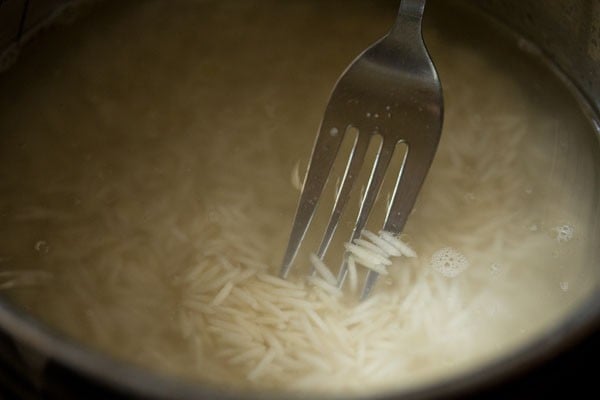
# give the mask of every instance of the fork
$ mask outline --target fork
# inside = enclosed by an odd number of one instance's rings
[[[286,278],[313,217],[319,200],[344,137],[352,127],[358,131],[337,193],[329,222],[316,255],[322,259],[327,251],[364,160],[371,138],[377,134],[382,138],[360,205],[350,240],[351,243],[360,236],[379,192],[385,173],[398,143],[406,143],[407,151],[385,215],[383,230],[397,236],[401,233],[434,157],[441,134],[443,111],[442,90],[437,73],[422,39],[421,24],[426,0],[402,0],[396,20],[389,33],[360,54],[339,78],[332,92],[322,120],[312,154],[280,272],[281,278]],[[361,294],[361,299],[368,297],[379,275],[370,269]],[[342,287],[348,271],[346,256],[338,273],[338,288]]]

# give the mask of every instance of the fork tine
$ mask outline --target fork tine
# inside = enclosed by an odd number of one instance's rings
[[[355,181],[363,164],[365,156],[369,143],[369,135],[361,134],[359,132],[342,179],[341,187],[336,195],[333,211],[318,251],[317,256],[322,259],[325,254],[337,227],[339,220],[348,200]]]
[[[329,175],[333,164],[339,150],[341,142],[346,132],[346,127],[341,125],[336,126],[330,123],[324,123],[333,119],[326,114],[315,144],[313,150],[303,189],[301,194],[289,240],[280,271],[280,276],[285,279],[287,276],[316,209],[317,204]]]
[[[429,147],[421,145],[413,148],[409,147],[395,186],[393,196],[385,218],[383,230],[391,233],[395,235],[401,233],[408,217],[412,210],[418,194],[428,171],[436,149],[435,145]],[[379,276],[377,272],[370,270],[367,275],[361,296],[361,300],[367,298],[372,290]],[[417,149],[424,150],[417,154]]]
[[[413,146],[409,145],[407,153],[400,172],[398,176],[391,202],[386,215],[384,223],[384,230],[396,234],[400,233],[404,227],[407,219],[414,206],[417,197],[434,157],[437,146],[437,142],[427,146],[420,144]]]
[[[376,272],[372,270],[368,271],[367,275],[363,289],[361,293],[360,299],[361,301],[367,298],[370,294],[379,276],[380,275]]]
[[[359,211],[353,231],[350,240],[352,242],[359,237],[368,219],[368,217],[377,197],[396,144],[392,142],[387,142],[384,140],[377,155],[374,166],[365,190],[365,194],[361,202]],[[338,273],[338,287],[342,286],[347,274],[348,269],[346,256]]]

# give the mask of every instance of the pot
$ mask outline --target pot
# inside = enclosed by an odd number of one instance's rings
[[[229,392],[220,392],[143,370],[115,360],[72,341],[51,329],[34,317],[0,296],[0,393],[7,398],[128,398],[161,399],[233,398]],[[574,387],[595,388],[593,371],[585,372],[598,355],[598,330],[600,326],[600,264],[592,268],[594,288],[572,313],[532,343],[463,376],[424,387],[385,395],[381,398],[425,399],[469,396],[524,397],[573,393]],[[557,2],[541,2],[533,0],[491,0],[484,2],[471,1],[466,4],[510,31],[524,49],[545,59],[556,74],[573,92],[595,127],[597,136],[590,142],[600,150],[600,27],[600,0],[576,0]],[[78,14],[91,8],[92,1],[54,0],[50,1],[0,0],[0,71],[10,68],[31,38],[45,33],[44,28],[57,22],[72,20]],[[593,241],[600,244],[600,184],[595,191],[595,219],[592,233]],[[593,259],[600,260],[600,246],[596,246]]]

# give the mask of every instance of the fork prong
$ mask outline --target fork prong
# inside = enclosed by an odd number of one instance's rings
[[[407,153],[396,183],[393,196],[384,221],[383,230],[391,233],[395,235],[401,233],[408,217],[414,206],[418,194],[428,171],[436,149],[435,145],[429,147],[416,145],[413,150],[409,145]],[[361,300],[367,298],[372,290],[378,278],[379,274],[371,270],[367,275],[361,296]],[[425,150],[417,154],[417,149]]]
[[[341,186],[336,195],[333,210],[319,248],[317,254],[318,258],[323,258],[325,254],[338,225],[341,215],[350,196],[350,194],[363,163],[369,144],[369,135],[360,134],[359,131],[342,179]]]
[[[340,145],[346,132],[346,126],[340,125],[336,126],[330,123],[324,123],[332,120],[326,115],[321,126],[312,153],[309,167],[305,178],[304,185],[297,208],[287,248],[285,252],[280,272],[280,277],[286,278],[306,233],[309,225],[314,215],[318,201],[329,176],[331,169],[340,147]]]
[[[350,243],[359,237],[368,219],[368,217],[375,202],[378,194],[395,147],[395,143],[383,141],[374,163],[374,167],[368,181],[364,196],[361,202],[357,218],[350,240]],[[338,287],[342,286],[347,274],[348,267],[346,257],[345,257],[338,274]]]

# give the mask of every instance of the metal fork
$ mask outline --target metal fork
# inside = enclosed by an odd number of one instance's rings
[[[323,258],[331,241],[356,178],[362,166],[371,138],[379,134],[382,139],[361,203],[350,241],[359,237],[379,192],[385,173],[398,143],[405,143],[408,149],[385,216],[383,231],[400,234],[411,211],[436,151],[442,129],[443,107],[442,91],[437,73],[422,39],[421,24],[426,0],[402,0],[396,21],[390,32],[358,56],[340,77],[330,97],[315,143],[289,240],[279,275],[286,278],[306,233],[344,137],[352,126],[358,133],[336,196],[332,213],[320,246],[316,254],[319,258]],[[360,298],[368,297],[378,277],[374,271],[369,271]],[[338,274],[338,287],[342,286],[347,274],[347,263],[343,262]]]

